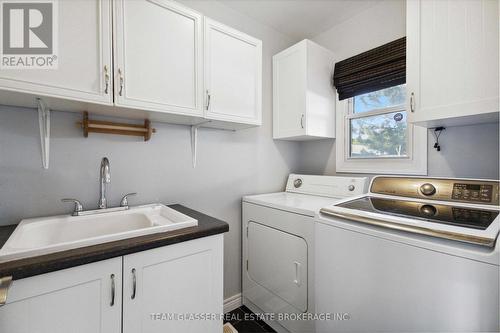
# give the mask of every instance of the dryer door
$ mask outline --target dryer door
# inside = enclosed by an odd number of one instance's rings
[[[307,312],[307,244],[304,239],[295,235],[251,221],[248,224],[248,273],[251,279],[302,312]]]

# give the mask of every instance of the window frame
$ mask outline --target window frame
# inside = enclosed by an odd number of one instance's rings
[[[336,93],[337,134],[336,155],[336,168],[337,172],[374,174],[398,174],[427,175],[427,129],[413,125],[409,121],[408,100],[404,106],[393,106],[360,113],[354,113],[354,97],[340,101]],[[350,120],[355,119],[384,114],[398,111],[405,111],[407,119],[407,154],[404,156],[379,156],[351,157],[351,141]]]
[[[348,106],[345,133],[349,134],[349,139],[345,142],[347,146],[345,148],[348,153],[347,158],[356,160],[363,159],[378,159],[389,158],[394,159],[409,158],[409,154],[398,156],[383,155],[379,156],[366,156],[352,157],[352,140],[351,121],[354,119],[366,118],[381,115],[398,112],[406,112],[406,109],[404,104],[390,107],[380,108],[369,111],[358,113],[356,114],[354,111],[354,98],[347,99]],[[407,127],[406,131],[408,140],[407,145],[407,152],[411,151],[411,146],[412,140],[410,139],[413,133],[413,129],[408,122],[408,114],[406,113],[406,117]]]

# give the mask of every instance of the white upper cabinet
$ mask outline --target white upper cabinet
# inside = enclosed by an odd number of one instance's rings
[[[70,99],[80,101],[111,105],[113,101],[112,78],[112,27],[111,0],[81,0],[79,1],[58,1],[56,6],[58,23],[53,28],[57,30],[57,34],[54,34],[54,53],[58,59],[58,67],[53,69],[0,69],[0,89],[36,95]]]
[[[261,125],[262,103],[262,42],[245,34],[205,17],[204,45],[205,49],[204,55],[205,77],[205,117],[209,119],[255,125]]]
[[[31,277],[13,281],[8,291],[6,304],[0,307],[0,332],[11,333],[66,333],[70,332],[93,333],[121,333],[122,299],[122,258],[120,257]]]
[[[494,0],[407,0],[407,81],[409,120],[415,124],[428,127],[461,125],[493,121],[498,121],[499,101],[499,20],[498,1]]]
[[[309,140],[331,138],[335,138],[335,93],[330,81],[333,73],[334,57],[330,51],[309,40],[304,40],[277,54],[273,58],[273,138],[291,140]]]
[[[262,73],[262,42],[245,34],[204,17],[202,14],[171,0],[63,0],[54,2],[58,20],[52,26],[57,32],[53,37],[59,67],[51,69],[0,69],[0,104],[30,107],[37,107],[37,97],[41,97],[50,110],[82,112],[87,111],[97,114],[142,119],[147,118],[153,121],[231,129],[261,125]]]
[[[115,0],[114,14],[115,26],[115,105],[120,106],[172,113],[202,115],[202,61],[201,57],[202,29],[202,16],[198,13],[169,0]]]

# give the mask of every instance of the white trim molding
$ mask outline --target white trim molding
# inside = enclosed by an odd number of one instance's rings
[[[234,295],[227,298],[224,301],[223,309],[224,313],[227,313],[236,309],[242,306],[242,297],[241,293]]]
[[[336,115],[337,119],[336,124],[336,171],[350,173],[377,174],[395,174],[418,175],[427,175],[427,129],[408,123],[409,130],[408,157],[388,158],[348,158],[349,152],[349,139],[348,126],[346,123],[348,118],[349,106],[348,100],[339,101],[337,94],[336,111]]]

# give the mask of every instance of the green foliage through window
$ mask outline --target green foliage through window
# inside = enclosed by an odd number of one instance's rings
[[[376,113],[361,117],[353,117],[350,121],[350,156],[354,158],[359,157],[402,157],[407,156],[408,129],[407,120],[407,114],[404,108],[405,102],[405,86],[401,85],[366,94],[357,96],[353,98],[353,113],[357,114],[372,111],[376,111]]]

